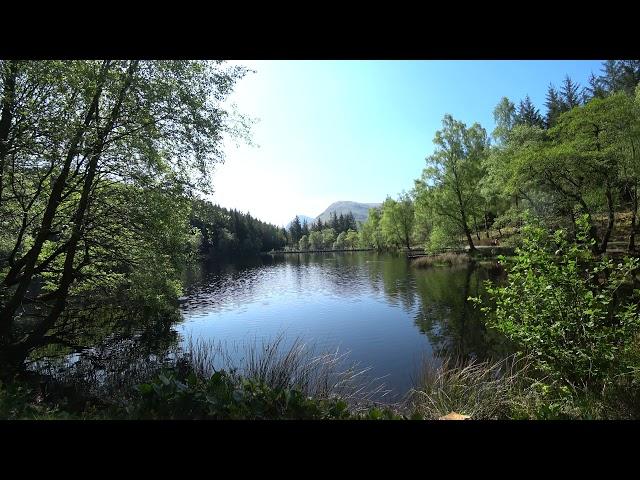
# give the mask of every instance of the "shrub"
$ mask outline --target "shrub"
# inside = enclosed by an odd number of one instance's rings
[[[516,252],[505,286],[495,286],[487,282],[487,290],[496,308],[486,306],[482,309],[489,314],[486,323],[504,334],[518,345],[521,351],[531,355],[538,371],[573,388],[583,389],[604,388],[631,371],[631,366],[627,359],[640,328],[640,323],[636,301],[630,296],[618,295],[619,290],[638,267],[637,259],[628,258],[618,263],[606,258],[598,259],[591,253],[592,241],[588,241],[588,219],[584,216],[578,220],[577,242],[570,242],[565,231],[559,230],[552,234],[534,223],[528,223],[523,230],[523,245]],[[480,304],[480,299],[472,299]]]

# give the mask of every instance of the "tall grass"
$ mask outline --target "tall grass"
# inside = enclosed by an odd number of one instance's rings
[[[452,412],[468,415],[473,419],[501,419],[527,416],[536,400],[537,395],[535,387],[536,382],[528,374],[531,368],[529,360],[525,357],[511,357],[495,362],[460,361],[448,358],[438,365],[430,359],[424,363],[414,389],[409,394],[407,408],[418,413],[425,419],[437,419]]]
[[[284,334],[280,334],[273,339],[263,340],[258,344],[257,340],[230,347],[224,344],[201,339],[195,340],[188,338],[186,350],[180,361],[201,378],[207,378],[217,369],[223,369],[237,376],[259,381],[275,389],[298,389],[307,396],[317,398],[339,397],[348,402],[353,409],[365,408],[373,404],[381,404],[391,391],[386,388],[381,378],[371,377],[370,372],[371,368],[348,363],[348,352],[342,353],[338,351],[317,354],[315,347],[305,344],[300,338],[296,338],[290,345],[286,347]]]
[[[449,266],[464,265],[469,263],[470,259],[469,255],[465,253],[460,253],[446,252],[444,253],[421,257],[412,260],[412,266],[419,268],[427,268],[437,266]]]

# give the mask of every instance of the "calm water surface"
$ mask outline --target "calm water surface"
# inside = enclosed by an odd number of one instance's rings
[[[188,277],[186,298],[182,305],[183,322],[177,327],[183,341],[201,339],[223,343],[228,346],[269,340],[283,334],[287,343],[299,337],[320,352],[333,351],[348,352],[348,362],[371,367],[370,375],[384,378],[385,385],[402,394],[411,387],[421,362],[449,355],[482,358],[501,355],[502,341],[482,326],[480,314],[466,299],[482,292],[482,281],[499,275],[494,269],[479,267],[437,267],[429,269],[412,269],[406,257],[366,252],[290,255],[275,257],[266,257],[233,263],[204,265]]]

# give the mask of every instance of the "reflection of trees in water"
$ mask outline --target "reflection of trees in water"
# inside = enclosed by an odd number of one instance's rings
[[[415,319],[415,323],[428,338],[437,356],[448,356],[465,359],[472,358],[484,359],[503,355],[505,350],[503,339],[495,333],[486,329],[482,320],[482,313],[468,300],[468,296],[476,296],[484,292],[482,282],[487,279],[495,280],[498,271],[472,265],[456,268],[433,268],[423,271],[416,279],[416,287],[423,303]]]
[[[291,290],[293,286],[298,294],[324,292],[339,298],[355,298],[365,295],[382,295],[389,304],[398,306],[414,317],[415,324],[429,339],[437,355],[443,355],[484,358],[501,355],[501,337],[485,329],[481,312],[466,299],[484,291],[482,282],[489,278],[496,280],[501,274],[501,270],[485,266],[436,267],[427,269],[414,269],[404,256],[363,252],[350,253],[294,254],[278,257],[269,257],[228,264],[209,265],[203,281],[189,292],[190,297],[184,309],[208,309],[214,304],[231,300],[237,303],[252,299],[257,294],[278,289]]]
[[[409,264],[404,256],[397,256],[386,254],[355,252],[346,252],[342,253],[291,255],[287,262],[299,268],[294,269],[297,280],[301,278],[309,282],[307,288],[329,288],[333,295],[352,298],[373,292],[377,294],[383,292],[388,302],[393,305],[399,305],[406,311],[412,311],[417,303],[413,275]],[[317,275],[311,280],[307,277]]]
[[[299,284],[300,291],[306,291],[310,293],[320,290],[329,290],[331,294],[340,297],[356,298],[371,291],[369,280],[366,275],[366,265],[370,255],[359,252],[339,252],[341,253],[309,254],[292,255],[292,259],[287,258],[287,262],[296,266],[295,272],[296,279],[300,278],[303,283]]]
[[[51,346],[43,350],[35,352],[31,359],[29,368],[57,379],[64,384],[69,384],[80,393],[105,398],[104,394],[117,397],[119,392],[145,379],[149,372],[160,367],[170,356],[178,352],[178,335],[173,326],[179,317],[178,310],[160,315],[115,308],[105,308],[88,312],[73,320],[82,323],[77,329],[82,335],[73,335],[72,328],[67,331],[67,339],[75,344],[85,346],[81,349]]]
[[[206,311],[212,306],[231,300],[237,303],[246,301],[254,297],[260,288],[264,288],[270,284],[264,281],[262,275],[272,273],[271,265],[282,263],[269,257],[249,257],[235,259],[231,262],[214,261],[201,263],[192,267],[185,276],[185,293],[188,298],[182,306],[182,310],[194,312],[201,310]]]
[[[375,286],[376,293],[383,292],[388,302],[393,305],[400,305],[406,312],[411,312],[419,301],[416,295],[414,274],[407,259],[402,256],[397,256],[385,254],[379,256],[367,263],[368,270],[368,274],[371,284]]]

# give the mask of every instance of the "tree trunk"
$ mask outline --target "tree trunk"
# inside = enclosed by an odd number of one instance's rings
[[[470,230],[466,225],[466,222],[464,226],[464,230],[468,243],[470,252],[473,252],[477,250],[474,245],[473,242]]]
[[[103,152],[108,136],[113,129],[126,93],[132,81],[133,75],[137,67],[138,61],[131,61],[123,86],[119,93],[119,97],[110,113],[108,122],[101,131],[92,152],[84,181],[83,188],[73,220],[73,228],[66,253],[60,285],[56,292],[54,304],[50,312],[44,320],[29,336],[23,345],[28,349],[38,346],[46,334],[54,325],[65,308],[69,290],[76,278],[78,270],[74,268],[75,257],[84,228],[85,219],[89,206],[97,172],[98,163]]]
[[[606,193],[608,212],[608,221],[606,230],[601,243],[599,247],[598,246],[599,253],[605,253],[609,239],[613,229],[615,218],[615,212],[611,189],[609,181],[607,181],[606,186]]]
[[[635,252],[635,238],[637,218],[638,199],[637,198],[637,182],[634,182],[634,187],[632,197],[633,197],[632,204],[632,209],[631,228],[629,236],[628,252]]]
[[[485,211],[484,216],[485,231],[487,239],[491,238],[490,237],[489,232],[488,219],[488,215]]]
[[[571,208],[569,214],[571,222],[572,228],[572,238],[574,242],[577,238],[577,228],[575,214],[573,208]]]
[[[78,153],[82,138],[92,122],[97,111],[99,100],[102,94],[102,90],[111,61],[105,61],[102,65],[98,82],[90,105],[85,116],[83,124],[79,127],[70,143],[62,170],[54,182],[52,188],[43,217],[42,221],[33,245],[25,255],[13,265],[3,280],[2,285],[8,287],[15,283],[17,278],[20,278],[16,290],[0,312],[0,337],[5,337],[10,331],[15,312],[21,304],[32,281],[37,261],[45,241],[49,238],[51,227],[59,205],[62,200],[62,196],[71,167],[72,162]],[[20,272],[24,269],[21,277]]]
[[[9,61],[9,67],[7,76],[4,81],[4,86],[2,100],[2,109],[0,115],[0,205],[2,204],[4,185],[4,172],[6,163],[6,159],[9,148],[9,133],[11,128],[11,124],[13,116],[13,111],[15,100],[15,89],[17,74],[17,61]]]

